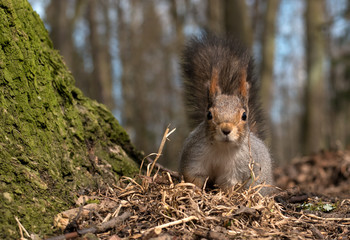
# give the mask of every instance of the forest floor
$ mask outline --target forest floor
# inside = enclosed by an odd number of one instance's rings
[[[258,193],[259,187],[252,189],[230,193],[226,193],[219,190],[206,190],[200,189],[189,183],[180,182],[168,172],[158,172],[150,174],[152,166],[145,175],[140,175],[133,179],[123,177],[116,186],[101,185],[99,192],[90,192],[79,197],[76,203],[78,207],[58,214],[55,220],[55,227],[61,229],[53,239],[107,239],[112,240],[125,239],[235,239],[350,239],[350,151],[338,151],[336,152],[324,152],[311,156],[294,159],[291,164],[282,168],[276,168],[274,172],[277,186],[281,188],[274,196],[264,197]]]

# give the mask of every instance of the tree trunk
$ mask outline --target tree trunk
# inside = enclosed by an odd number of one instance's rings
[[[275,49],[275,28],[276,16],[279,4],[279,0],[268,0],[264,20],[264,29],[262,39],[262,58],[260,75],[261,79],[261,94],[263,107],[265,111],[269,112],[271,105],[273,93],[273,72]]]
[[[128,136],[105,106],[87,98],[74,85],[74,80],[57,51],[52,49],[52,44],[42,22],[26,0],[3,0],[0,4],[0,125],[1,132],[0,139],[0,239],[19,238],[15,216],[17,216],[28,231],[44,235],[53,231],[52,226],[53,216],[72,204],[78,190],[96,190],[101,181],[115,183],[120,175],[131,175],[137,171],[138,167],[134,160],[140,159],[139,154],[130,143]]]
[[[72,21],[66,16],[69,4],[68,0],[61,0],[59,1],[51,1],[49,5],[48,5],[46,18],[49,23],[51,28],[51,32],[50,37],[54,43],[54,47],[60,50],[60,54],[64,57],[64,60],[68,67],[73,65],[72,53],[74,49],[72,35],[72,30],[74,25]]]
[[[73,41],[73,33],[77,27],[76,24],[82,14],[82,10],[86,8],[87,2],[86,0],[76,0],[74,6],[70,0],[61,0],[59,1],[51,1],[46,8],[46,21],[50,27],[50,37],[53,43],[54,48],[58,50],[63,57],[65,63],[75,78],[77,87],[90,97],[94,98],[95,96],[91,94],[91,74],[85,70],[83,56],[79,52]],[[70,11],[70,15],[66,13]],[[85,49],[90,49],[86,47]]]
[[[224,21],[223,0],[208,0],[207,7],[207,8],[208,28],[213,32],[218,34],[222,34],[224,31]]]
[[[325,147],[326,116],[325,111],[326,110],[327,98],[325,91],[325,66],[326,54],[325,37],[322,31],[322,25],[325,21],[324,1],[314,0],[307,1],[306,20],[306,28],[307,42],[306,46],[307,60],[307,79],[305,97],[305,109],[302,136],[303,134],[302,142],[302,146],[304,154],[308,154],[319,150]]]
[[[329,51],[331,55],[330,66],[331,73],[330,78],[331,95],[330,116],[332,116],[330,127],[331,129],[330,138],[331,144],[331,148],[341,149],[350,148],[350,126],[349,122],[350,116],[350,109],[349,105],[350,101],[350,41],[348,34],[350,30],[349,24],[344,28],[343,33],[335,36],[329,35],[327,40],[329,40],[330,44]],[[349,22],[350,10],[350,0],[348,0],[344,9],[344,11],[340,11],[339,14],[333,18],[338,18]]]
[[[89,0],[89,3],[87,7],[87,19],[89,26],[90,33],[89,36],[91,51],[92,58],[93,62],[93,80],[91,83],[91,92],[93,97],[100,102],[105,104],[110,110],[113,110],[114,102],[112,93],[113,89],[112,85],[112,77],[111,58],[108,47],[110,43],[109,28],[109,23],[105,22],[105,26],[106,30],[104,34],[99,34],[98,27],[97,16],[99,7],[97,0]],[[106,16],[107,12],[104,12],[103,16]]]
[[[246,0],[225,0],[224,4],[225,20],[225,27],[227,33],[232,35],[237,38],[241,41],[249,48],[251,48],[253,43],[253,35],[252,31],[251,20],[248,13],[248,9],[246,5]]]

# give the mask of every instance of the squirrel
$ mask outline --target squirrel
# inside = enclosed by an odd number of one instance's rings
[[[186,182],[191,182],[201,188],[207,183],[218,185],[221,189],[228,190],[232,189],[236,184],[240,184],[247,188],[252,181],[256,184],[272,184],[272,169],[271,157],[268,149],[263,142],[264,136],[264,124],[258,96],[259,85],[254,73],[254,63],[249,51],[237,40],[226,37],[222,38],[204,32],[201,36],[192,38],[186,46],[183,52],[181,65],[183,77],[185,107],[190,126],[194,128],[185,141],[182,150],[180,164],[180,172]],[[259,193],[266,195],[271,193],[271,188],[263,187]]]

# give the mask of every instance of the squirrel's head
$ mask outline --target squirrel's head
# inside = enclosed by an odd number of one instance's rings
[[[212,140],[237,144],[241,142],[247,134],[248,130],[248,97],[249,85],[246,79],[247,74],[245,70],[240,73],[239,80],[240,81],[237,88],[232,95],[224,94],[221,91],[219,84],[219,73],[217,69],[213,67],[209,90],[209,103],[207,113],[207,124]]]

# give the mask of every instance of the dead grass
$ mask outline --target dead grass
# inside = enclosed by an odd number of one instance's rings
[[[150,235],[153,237],[163,232],[180,237],[208,237],[212,235],[218,235],[220,239],[231,237],[248,237],[257,236],[264,237],[277,236],[282,234],[277,226],[285,219],[280,209],[282,207],[276,203],[271,197],[263,197],[252,189],[239,193],[235,192],[227,193],[220,190],[206,191],[199,189],[190,183],[175,183],[169,174],[155,175],[151,178],[140,176],[141,184],[137,184],[129,179],[125,178],[121,180],[121,187],[115,188],[115,194],[122,203],[123,200],[125,210],[133,210],[135,218],[128,222],[128,228],[124,228],[125,232],[119,237],[146,238]],[[261,233],[265,227],[269,227],[271,231],[261,235]]]
[[[174,236],[178,239],[230,239],[234,238],[261,239],[319,239],[327,237],[331,238],[345,236],[349,233],[350,219],[340,217],[334,218],[321,217],[311,213],[287,209],[275,201],[273,197],[263,197],[252,188],[244,191],[227,193],[220,190],[205,191],[196,187],[190,183],[178,182],[172,179],[169,173],[161,172],[150,177],[141,175],[134,179],[123,177],[117,186],[107,187],[105,191],[95,195],[94,199],[99,199],[101,207],[94,210],[88,215],[79,217],[78,223],[80,230],[92,226],[98,226],[123,213],[131,213],[128,218],[116,225],[97,234],[101,239],[113,239],[112,236],[120,238],[135,239],[144,239],[157,238],[162,239],[166,236]],[[341,205],[349,207],[350,201],[345,201]]]

